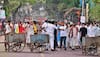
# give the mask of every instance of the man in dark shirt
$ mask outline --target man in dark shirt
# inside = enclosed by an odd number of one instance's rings
[[[80,29],[81,37],[85,37],[87,34],[87,27],[86,29],[85,24],[82,24],[82,27]]]
[[[80,36],[81,36],[80,40],[82,48],[83,51],[85,47],[85,40],[87,33],[87,27],[86,29],[85,24],[82,24],[82,27],[80,29]]]

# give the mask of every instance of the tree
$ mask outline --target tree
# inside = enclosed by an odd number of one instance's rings
[[[56,15],[64,17],[63,16],[64,10],[67,9],[74,7],[79,7],[79,0],[47,0],[47,4],[46,2],[48,8],[52,9],[50,10],[53,10],[48,13],[54,12],[54,13],[50,15],[55,15],[56,17]],[[51,4],[52,4],[52,5],[51,6]],[[54,9],[55,9],[55,10],[54,11]]]
[[[46,3],[46,6],[50,9],[52,10],[48,10],[53,14],[50,14],[56,16],[56,14],[54,13],[58,12],[62,13],[64,9],[68,8],[77,7],[78,7],[79,3],[78,4],[78,0],[4,0],[5,2],[4,9],[6,10],[6,14],[8,18],[9,17],[13,14],[11,13],[16,13],[18,10],[18,8],[21,8],[19,7],[27,3],[34,5],[34,4],[39,2],[44,3]]]
[[[4,0],[5,4],[4,2],[4,9],[6,10],[6,14],[7,18],[11,16],[12,14],[17,12],[18,8],[22,5],[27,4],[25,3],[35,4],[37,0]]]
[[[100,21],[100,3],[97,2],[100,1],[100,0],[93,0],[93,1],[95,4],[95,6],[90,9],[89,16],[92,20]]]

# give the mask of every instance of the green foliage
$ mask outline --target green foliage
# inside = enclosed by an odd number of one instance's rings
[[[61,11],[67,6],[63,3],[59,3],[57,6],[58,11]]]
[[[5,0],[4,9],[6,10],[6,14],[7,18],[11,16],[13,11],[17,10],[16,9],[20,4],[20,2],[15,0],[9,0],[6,2]]]
[[[91,0],[93,1],[95,5],[92,6],[94,7],[90,8],[89,15],[89,16],[91,20],[100,21],[100,0]]]
[[[100,3],[100,0],[93,0],[94,2],[99,3]]]
[[[53,13],[51,15],[54,15],[55,16],[57,13],[59,17],[59,15],[62,15],[63,16],[62,12],[63,13],[63,12],[65,9],[68,9],[73,7],[79,7],[79,0],[47,0],[46,2],[47,2],[46,4],[48,8],[50,8],[51,11],[49,13]],[[56,8],[56,10],[53,9]],[[53,4],[51,5],[51,4]],[[56,13],[55,13],[56,12]],[[59,13],[59,14],[58,13]]]
[[[4,8],[6,11],[6,16],[9,17],[11,16],[14,11],[16,11],[17,8],[21,5],[22,5],[26,3],[35,4],[37,0],[5,0],[4,7]]]
[[[7,17],[11,16],[14,11],[16,11],[17,9],[20,5],[23,5],[27,3],[34,5],[35,3],[37,3],[37,2],[46,3],[46,6],[51,8],[50,11],[52,14],[50,14],[55,16],[55,10],[60,12],[63,12],[64,9],[66,9],[66,8],[78,7],[79,3],[78,3],[79,0],[5,0],[5,5],[4,5],[4,8],[6,10],[6,15],[7,15]],[[55,9],[55,10],[54,9]]]
[[[95,20],[100,21],[100,4],[96,3],[95,8],[94,6],[91,10],[90,8],[90,13],[89,14],[91,19]]]
[[[28,3],[32,4],[36,3],[37,0],[17,0],[15,1],[19,1],[23,4]]]

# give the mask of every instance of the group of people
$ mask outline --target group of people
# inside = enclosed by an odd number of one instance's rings
[[[65,49],[63,50],[67,50],[69,47],[73,50],[78,49],[76,48],[80,48],[84,49],[86,43],[85,42],[86,37],[95,37],[98,30],[100,30],[99,25],[100,24],[94,23],[86,23],[88,24],[83,23],[79,24],[81,23],[75,24],[69,24],[64,22],[64,21],[57,22],[53,22],[47,21],[49,22],[44,22],[42,25],[43,30],[42,33],[46,34],[44,33],[49,34],[50,37],[49,38],[50,46],[52,51],[56,50],[56,47],[63,48]]]
[[[57,47],[62,48],[60,49],[64,48],[64,50],[66,50],[70,47],[73,51],[74,50],[78,47],[83,48],[81,47],[85,46],[85,38],[88,37],[95,37],[96,31],[99,29],[98,24],[94,23],[86,24],[85,23],[79,24],[80,23],[76,24],[70,24],[66,23],[63,21],[56,22],[52,21],[37,22],[33,21],[27,22],[17,22],[13,23],[9,21],[7,22],[5,22],[4,25],[5,28],[4,29],[5,33],[8,34],[12,32],[17,33],[26,33],[27,37],[26,35],[26,43],[30,43],[30,35],[41,34],[48,34],[49,36],[49,43],[46,50],[50,49],[51,51],[55,51]],[[1,28],[1,24],[0,22],[0,26]]]

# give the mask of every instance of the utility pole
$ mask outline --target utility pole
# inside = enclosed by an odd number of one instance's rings
[[[82,16],[84,16],[84,0],[82,0]]]
[[[89,14],[88,15],[89,9],[89,4],[87,2],[86,7],[86,22],[88,22]]]
[[[85,8],[84,10],[85,7],[84,6],[85,0],[82,0],[82,12],[80,21],[81,23],[85,23],[86,22],[85,13]]]

